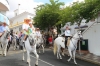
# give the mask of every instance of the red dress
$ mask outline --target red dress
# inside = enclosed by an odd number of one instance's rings
[[[48,40],[51,45],[52,43],[52,39],[53,41],[52,36],[51,38],[50,36]]]

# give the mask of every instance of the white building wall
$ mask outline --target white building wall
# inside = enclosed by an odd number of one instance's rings
[[[26,11],[22,9],[17,9],[14,11],[15,15],[16,16]]]
[[[19,17],[15,19],[14,19],[12,24],[16,24],[18,21],[18,23],[23,22],[26,17],[27,19],[27,15],[24,15]]]
[[[89,52],[94,54],[100,56],[100,50],[99,52],[100,48],[100,32],[99,27],[100,29],[100,24],[95,24],[97,25],[93,25],[83,36],[84,39],[88,39],[88,44]]]
[[[24,22],[24,19],[28,17],[28,15],[24,15],[20,16],[20,17],[15,19],[12,24],[16,24],[19,23]],[[15,32],[20,32],[19,29],[21,27],[18,26],[16,27],[14,27],[13,30]]]

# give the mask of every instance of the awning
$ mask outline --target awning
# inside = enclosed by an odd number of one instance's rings
[[[8,18],[4,15],[0,13],[0,23],[1,25],[4,21],[8,26],[9,24],[10,23]]]
[[[82,25],[84,26],[80,26],[80,28],[87,28],[89,26],[87,25]],[[75,29],[79,29],[78,25],[76,28],[75,26]]]

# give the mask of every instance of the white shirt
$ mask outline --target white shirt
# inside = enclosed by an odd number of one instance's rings
[[[53,29],[53,31],[56,35],[57,34],[57,30],[55,29]]]
[[[40,31],[36,31],[36,35],[38,36],[42,36],[41,35]]]
[[[24,29],[28,30],[29,26],[30,25],[24,24],[23,23],[22,29]]]
[[[71,36],[71,34],[70,30],[65,30],[65,36]]]

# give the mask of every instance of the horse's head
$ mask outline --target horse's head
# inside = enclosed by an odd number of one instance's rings
[[[73,37],[77,38],[75,39],[83,40],[82,32],[80,30],[78,31],[77,32]]]
[[[10,31],[5,31],[3,35],[7,38],[10,36]]]
[[[29,38],[33,38],[33,40],[36,36],[36,34],[35,33],[31,33],[29,36]]]
[[[81,40],[83,40],[82,31],[78,31],[77,35],[78,33],[78,38]]]

